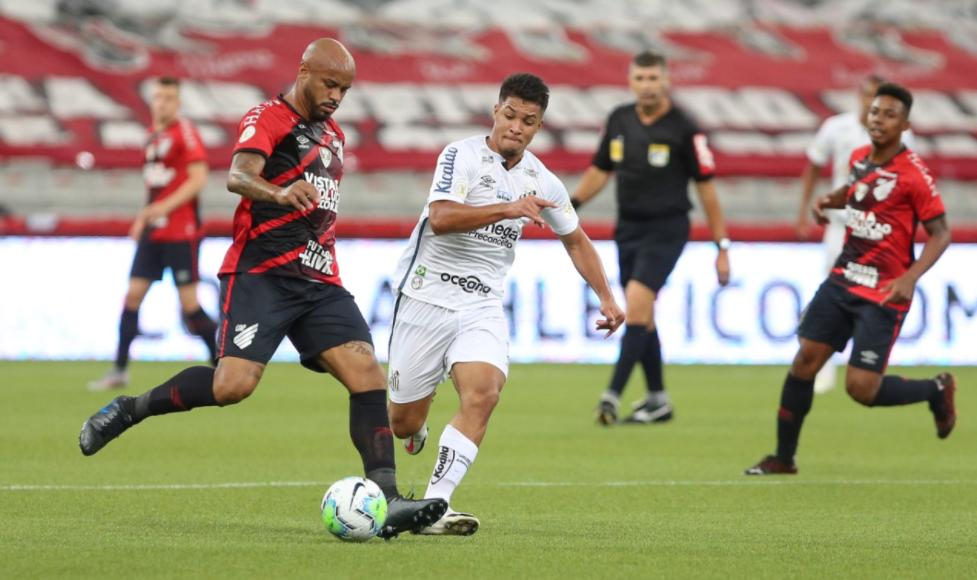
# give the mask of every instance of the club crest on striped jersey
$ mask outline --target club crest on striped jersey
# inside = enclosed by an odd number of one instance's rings
[[[326,147],[319,147],[319,155],[324,165],[328,167],[332,160],[332,151]]]

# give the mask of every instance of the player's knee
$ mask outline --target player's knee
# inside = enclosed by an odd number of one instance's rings
[[[224,371],[218,369],[214,379],[214,392],[215,398],[220,406],[225,406],[239,403],[251,395],[254,391],[260,378],[251,375]]]
[[[846,391],[852,399],[861,404],[867,406],[871,406],[875,398],[877,388],[872,382],[849,377],[846,381]]]
[[[820,369],[820,360],[812,353],[802,348],[797,353],[792,363],[790,373],[796,377],[803,379],[812,379]]]
[[[489,416],[500,401],[500,390],[494,386],[488,386],[485,388],[475,390],[466,395],[463,405],[470,410],[482,415]]]

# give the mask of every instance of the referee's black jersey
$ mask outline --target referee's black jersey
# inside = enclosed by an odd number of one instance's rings
[[[687,114],[673,104],[667,113],[650,125],[642,125],[634,102],[617,108],[610,114],[601,143],[591,164],[602,170],[615,172],[617,180],[617,202],[619,219],[632,221],[688,212],[692,207],[688,194],[688,182],[690,178],[699,182],[711,179],[715,169],[713,156],[707,145],[706,136]]]

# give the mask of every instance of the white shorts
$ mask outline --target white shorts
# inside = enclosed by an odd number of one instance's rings
[[[438,385],[445,381],[453,365],[460,362],[485,362],[497,367],[507,376],[509,364],[508,325],[501,306],[490,306],[458,311],[420,301],[401,294],[396,305],[390,341],[388,373],[388,391],[390,400],[395,403],[408,403],[422,399],[433,393]]]

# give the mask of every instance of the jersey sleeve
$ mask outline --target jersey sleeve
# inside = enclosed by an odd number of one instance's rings
[[[833,138],[834,129],[834,125],[829,118],[819,128],[812,143],[809,146],[806,151],[807,158],[811,163],[820,167],[827,165],[831,157],[831,142]]]
[[[605,171],[609,172],[614,170],[613,162],[610,155],[611,125],[613,117],[610,117],[602,135],[600,144],[591,162],[591,165]]]
[[[571,203],[567,190],[561,181],[552,174],[547,173],[544,184],[544,199],[556,204],[556,207],[546,207],[541,212],[541,216],[557,235],[567,235],[576,230],[579,225],[579,219]]]
[[[196,127],[190,122],[186,120],[181,120],[180,123],[184,154],[184,163],[188,164],[196,162],[207,162],[207,155]]]
[[[945,214],[945,207],[935,181],[929,171],[916,154],[912,152],[910,160],[919,171],[911,182],[910,201],[914,212],[920,221],[925,222],[941,216]]]
[[[439,155],[427,203],[432,203],[436,201],[452,201],[464,204],[471,187],[471,181],[480,159],[476,152],[460,143],[451,143]]]
[[[268,159],[271,155],[276,145],[282,140],[282,125],[276,122],[273,112],[262,107],[258,107],[248,112],[243,118],[239,125],[238,132],[238,138],[231,155],[241,152],[257,153]]]
[[[708,145],[708,140],[706,135],[693,120],[688,119],[689,128],[687,137],[682,145],[683,153],[690,169],[691,177],[697,182],[707,181],[713,178],[715,171],[714,155]]]

